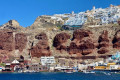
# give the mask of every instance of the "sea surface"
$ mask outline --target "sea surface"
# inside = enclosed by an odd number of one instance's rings
[[[77,73],[69,73],[55,72],[41,72],[39,73],[0,73],[0,80],[120,80],[120,74],[108,74],[110,75],[101,73],[98,74],[97,72],[97,74],[95,73],[85,73],[87,74],[79,72]]]

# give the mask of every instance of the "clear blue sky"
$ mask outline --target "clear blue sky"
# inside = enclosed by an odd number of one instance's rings
[[[116,5],[120,5],[120,0],[0,0],[0,25],[1,25],[9,21],[10,20],[14,19],[18,21],[20,24],[22,26],[27,27],[25,26],[30,26],[34,22],[37,17],[37,16],[44,15],[63,14],[61,13],[71,13],[71,11],[75,11],[73,12],[77,13],[81,11],[91,10],[92,8],[92,6],[96,6],[98,8],[100,7],[105,8],[109,6],[111,4]]]

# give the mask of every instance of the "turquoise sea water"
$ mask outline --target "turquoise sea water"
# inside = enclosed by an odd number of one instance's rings
[[[0,76],[0,80],[120,80],[120,74],[114,74],[108,75],[100,73],[101,74],[95,74],[97,73],[93,74],[89,74],[91,73],[87,74],[81,73],[80,72],[76,73],[59,73],[51,72],[53,73],[49,72],[41,72],[39,73],[1,73]]]

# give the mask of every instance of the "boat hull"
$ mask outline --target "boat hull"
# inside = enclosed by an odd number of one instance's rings
[[[92,70],[95,72],[120,72],[120,70]]]

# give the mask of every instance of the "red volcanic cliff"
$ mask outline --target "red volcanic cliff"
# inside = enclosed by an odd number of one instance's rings
[[[26,35],[23,33],[18,33],[16,34],[15,35],[15,49],[18,49],[20,51],[24,51],[22,50],[26,47],[27,39]]]
[[[3,30],[5,31],[1,30],[0,33],[0,63],[2,60],[2,62],[9,59],[11,55],[10,53],[9,55],[10,52],[14,50],[14,46],[15,42],[14,44],[13,32],[8,30]]]
[[[35,62],[37,61],[37,58],[39,58],[42,56],[51,56],[51,55],[59,58],[74,59],[72,60],[79,59],[95,59],[103,57],[106,57],[107,55],[111,55],[117,51],[117,50],[120,51],[120,26],[118,25],[112,25],[112,24],[104,26],[93,27],[89,27],[85,24],[81,29],[75,30],[73,33],[73,30],[65,30],[61,31],[56,25],[52,27],[49,27],[50,23],[46,25],[47,22],[52,22],[46,19],[48,19],[48,16],[43,22],[39,22],[41,19],[37,18],[37,20],[38,22],[34,21],[36,22],[31,26],[26,28],[22,28],[16,21],[10,21],[9,23],[5,24],[0,27],[0,61],[6,60],[12,57],[18,57],[21,55],[22,55],[26,58],[24,59],[28,59],[31,57],[38,57],[36,58],[32,58],[34,63]],[[46,22],[43,24],[41,23]],[[43,32],[44,30],[44,33],[40,33]],[[46,35],[47,33],[48,35],[48,36]],[[112,49],[115,48],[117,49]],[[102,31],[102,35],[101,33]],[[50,47],[49,45],[50,43]]]
[[[50,56],[51,55],[50,48],[48,44],[48,39],[46,34],[45,33],[41,33],[37,35],[34,37],[40,41],[35,45],[37,46],[33,46],[30,51],[31,51],[32,58],[33,57],[38,57],[38,58],[42,56]]]
[[[91,31],[87,29],[78,29],[73,32],[73,36],[71,40],[71,36],[70,37],[69,33],[61,32],[61,33],[55,35],[55,37],[50,38],[50,35],[49,38],[50,39],[49,41],[51,45],[53,43],[53,46],[56,48],[56,51],[53,51],[51,47],[51,50],[48,42],[48,38],[46,34],[47,33],[41,33],[37,35],[36,36],[36,32],[31,38],[31,34],[26,33],[28,34],[22,33],[13,32],[9,30],[0,31],[0,53],[4,52],[5,54],[10,52],[11,54],[12,52],[12,51],[19,54],[20,53],[22,53],[26,55],[28,54],[29,56],[29,51],[30,49],[31,56],[34,57],[38,57],[38,58],[42,56],[49,56],[53,53],[50,52],[54,52],[53,55],[53,57],[55,53],[55,57],[58,49],[61,52],[59,53],[65,52],[65,57],[66,56],[72,56],[70,55],[74,54],[80,57],[84,55],[89,56],[97,56],[103,54],[107,55],[108,51],[113,49],[110,45],[111,42],[113,43],[113,47],[119,49],[120,49],[120,31],[118,31],[111,34],[117,33],[111,37],[111,35],[108,36],[108,30],[101,30],[96,37],[95,31],[91,30]],[[64,56],[64,54],[60,54],[60,55]],[[99,33],[101,33],[102,32],[101,36]],[[34,43],[37,43],[35,46]],[[28,50],[23,50],[23,49],[27,49]],[[15,50],[19,50],[18,52]],[[53,42],[52,43],[52,38],[53,40]],[[71,35],[71,31],[70,33]],[[14,35],[15,33],[15,37]],[[27,39],[28,37],[28,41]],[[57,55],[59,56],[59,54]],[[114,39],[113,38],[114,36]]]
[[[98,48],[99,49],[98,52],[100,54],[104,54],[108,52],[109,52],[109,44],[108,31],[104,30],[102,34],[100,36],[98,40],[99,43]]]
[[[113,42],[113,48],[115,48],[119,49],[120,47],[120,30],[118,31],[117,31],[114,37]]]
[[[74,31],[73,36],[73,37],[72,41],[68,49],[69,53],[72,54],[78,54],[87,55],[91,53],[92,53],[96,46],[95,45],[93,41],[93,40],[92,36],[93,38],[92,34],[93,35],[91,31],[82,29],[81,29]]]
[[[12,51],[14,48],[14,43],[13,32],[11,31],[6,31],[8,30],[4,31],[0,31],[0,50]]]
[[[77,29],[79,30],[74,31],[73,36],[73,41],[74,39],[81,40],[85,37],[91,37],[89,36],[93,33],[91,31],[82,29]]]
[[[56,47],[57,50],[67,50],[67,46],[64,44],[66,43],[69,38],[70,40],[70,35],[69,35],[66,33],[59,33],[61,34],[57,34],[54,39],[53,42],[53,46]]]
[[[91,31],[82,29],[81,29],[74,31],[73,36],[73,37],[69,46],[66,46],[65,43],[66,43],[69,38],[70,40],[70,36],[66,33],[61,33],[56,35],[53,42],[53,46],[58,50],[65,50],[69,52],[69,54],[85,55],[92,53],[96,47],[97,46],[93,43],[95,43],[92,37],[93,37],[93,35]]]

